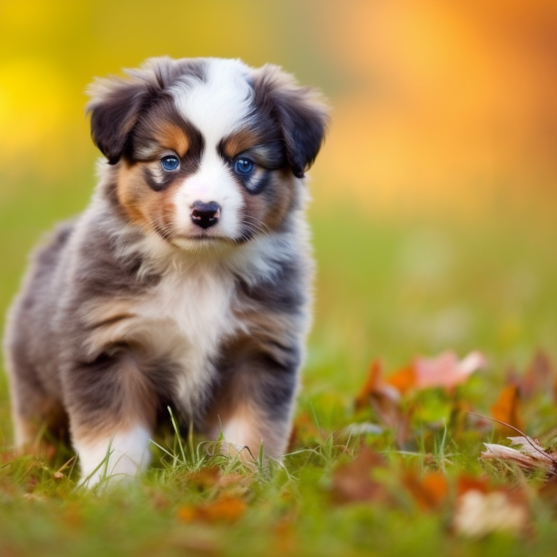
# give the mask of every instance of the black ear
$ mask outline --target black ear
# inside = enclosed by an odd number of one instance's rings
[[[140,69],[126,71],[129,78],[121,78],[113,77],[105,79],[97,79],[87,90],[92,99],[87,106],[87,112],[91,114],[91,132],[93,141],[107,158],[110,164],[117,163],[126,149],[130,133],[136,124],[141,114],[155,99],[163,90],[168,79],[176,65],[170,58],[162,57],[148,60]]]
[[[271,112],[282,128],[282,133],[286,148],[286,154],[288,162],[295,176],[299,178],[303,177],[305,172],[313,163],[321,147],[326,131],[329,120],[327,107],[317,91],[309,87],[299,87],[293,77],[274,65],[266,65],[257,71],[254,79],[255,99],[256,104]]]
[[[98,80],[88,89],[93,98],[87,107],[87,112],[91,112],[91,133],[93,141],[107,158],[110,164],[117,163],[126,148],[129,135],[136,123],[143,107],[149,96],[149,89],[145,83],[131,82],[121,79],[114,78]]]

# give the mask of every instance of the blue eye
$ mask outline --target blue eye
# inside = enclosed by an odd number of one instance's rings
[[[161,159],[161,164],[162,168],[166,171],[174,171],[178,169],[180,165],[179,159],[175,156],[171,155],[172,156],[166,156]]]
[[[250,174],[254,169],[255,165],[253,161],[247,158],[242,157],[237,159],[234,163],[234,170],[238,175],[246,176]]]

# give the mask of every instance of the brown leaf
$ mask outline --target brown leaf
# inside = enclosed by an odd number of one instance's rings
[[[410,426],[412,410],[403,410],[400,404],[400,394],[398,390],[391,385],[387,384],[382,378],[382,367],[380,361],[376,360],[371,365],[364,385],[356,397],[355,402],[355,406],[356,410],[371,406],[378,415],[383,424],[391,428],[395,429],[395,439],[398,446],[402,447],[411,436]]]
[[[448,485],[445,476],[440,472],[431,472],[424,474],[420,479],[414,470],[408,470],[403,477],[403,483],[413,497],[420,509],[425,511],[439,509],[445,501],[448,493]]]
[[[372,478],[371,474],[374,469],[387,466],[384,458],[370,449],[364,446],[360,451],[355,460],[347,464],[342,465],[334,472],[332,480],[332,496],[335,503],[342,504],[354,502],[373,501],[379,501],[384,502],[389,499],[388,494],[384,486]]]
[[[480,458],[484,460],[496,460],[513,462],[522,468],[527,470],[542,469],[548,474],[554,474],[556,470],[556,464],[553,456],[547,452],[538,444],[528,437],[519,436],[517,437],[508,437],[512,444],[520,448],[516,449],[498,444],[484,443],[486,451],[482,452]]]
[[[490,485],[489,480],[486,476],[476,477],[463,474],[458,477],[457,484],[457,491],[458,495],[461,495],[468,491],[473,490],[479,491],[483,493],[486,493],[492,489]]]
[[[206,489],[215,486],[220,479],[221,474],[219,467],[215,466],[210,467],[205,467],[198,470],[194,472],[189,473],[187,477],[189,485],[194,485],[201,489]]]
[[[321,434],[311,417],[306,413],[302,413],[295,417],[288,444],[287,452],[292,452],[299,444],[303,445],[307,445],[308,441],[314,438],[320,438]]]
[[[491,415],[496,419],[512,426],[522,431],[523,429],[523,424],[520,415],[520,403],[519,390],[517,384],[509,384],[501,392],[497,400],[491,407]],[[511,431],[503,425],[498,424],[498,427],[504,431]]]
[[[229,474],[221,475],[216,485],[217,487],[222,488],[227,488],[241,483],[242,484],[251,483],[253,479],[237,473],[231,473]]]
[[[177,515],[179,519],[185,522],[203,521],[212,523],[217,522],[234,522],[240,519],[244,514],[247,509],[247,505],[243,499],[226,495],[221,495],[217,500],[198,506],[182,505],[178,510]]]
[[[362,387],[356,396],[354,402],[355,410],[359,410],[368,407],[370,398],[377,390],[381,382],[382,368],[381,360],[374,360],[370,365],[366,379]]]

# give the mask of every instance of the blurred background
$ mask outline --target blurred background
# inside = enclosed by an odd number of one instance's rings
[[[557,209],[557,3],[553,0],[294,0],[208,0],[204,2],[169,0],[162,3],[140,0],[0,0],[0,311],[4,313],[19,283],[29,249],[53,222],[83,210],[94,185],[94,161],[99,154],[91,142],[84,110],[86,86],[94,77],[121,73],[121,68],[138,66],[145,58],[157,55],[239,57],[254,67],[269,62],[281,65],[304,83],[320,87],[333,105],[331,132],[311,174],[312,206],[310,211],[319,268],[316,289],[316,325],[310,341],[305,393],[322,396],[350,392],[360,381],[371,358],[382,357],[391,369],[417,354],[430,355],[446,348],[484,350],[492,360],[492,373],[524,365],[538,347],[557,356]],[[6,386],[0,378],[0,426],[7,415]]]

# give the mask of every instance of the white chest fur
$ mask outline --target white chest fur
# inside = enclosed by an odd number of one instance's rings
[[[216,354],[221,340],[235,331],[237,325],[231,308],[234,291],[234,280],[231,273],[217,268],[208,269],[203,268],[192,272],[186,272],[178,269],[167,272],[160,281],[139,305],[136,312],[142,323],[143,336],[149,338],[149,343],[180,367],[179,384],[179,396],[186,410],[193,410],[196,397],[213,378],[214,370],[210,362]]]

